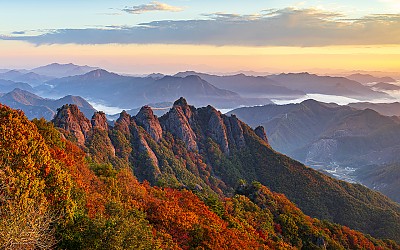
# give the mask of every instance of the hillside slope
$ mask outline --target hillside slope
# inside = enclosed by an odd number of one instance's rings
[[[339,225],[313,219],[305,215],[282,195],[274,193],[259,183],[241,184],[233,198],[221,200],[198,191],[197,196],[191,191],[152,187],[146,182],[142,184],[137,181],[129,168],[114,169],[111,165],[96,163],[74,144],[62,138],[58,131],[49,123],[42,119],[31,122],[19,111],[0,105],[0,142],[2,146],[0,152],[0,213],[0,247],[16,249],[193,249],[296,249],[300,248],[315,249],[399,249],[399,245],[392,241],[381,241]],[[101,114],[98,113],[92,123],[95,128],[101,131]]]
[[[197,109],[187,104],[185,99],[181,98],[174,103],[170,111],[158,119],[149,107],[143,107],[139,113],[133,117],[123,112],[112,128],[107,125],[104,113],[98,113],[90,120],[84,119],[75,106],[65,106],[60,109],[53,122],[56,126],[61,128],[67,138],[75,139],[93,158],[97,162],[112,164],[115,168],[131,167],[139,180],[146,180],[155,185],[202,191],[209,195],[232,196],[242,179],[248,182],[258,181],[272,190],[284,194],[308,215],[346,225],[378,237],[386,237],[398,240],[400,229],[400,206],[386,197],[363,186],[336,180],[303,165],[273,150],[268,143],[265,133],[261,127],[254,130],[234,116],[223,115],[211,106]]]

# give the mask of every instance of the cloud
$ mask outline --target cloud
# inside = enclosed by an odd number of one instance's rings
[[[366,45],[389,44],[400,44],[400,14],[387,14],[371,15],[356,19],[348,19],[339,13],[323,11],[318,9],[304,9],[287,8],[276,10],[267,10],[255,15],[241,15],[226,13],[214,13],[204,15],[204,19],[192,20],[167,20],[144,23],[132,27],[122,26],[114,26],[102,28],[74,29],[63,29],[52,31],[36,36],[0,36],[0,39],[9,40],[23,40],[37,45],[46,44],[65,44],[69,43],[80,44],[106,44],[110,43],[129,44],[188,44],[221,46],[228,45],[251,46],[305,46],[303,47],[338,45]]]
[[[11,33],[14,35],[23,35],[27,33],[24,31],[15,31]]]
[[[157,1],[153,1],[147,4],[139,5],[131,7],[126,7],[123,9],[122,10],[128,13],[133,14],[141,14],[146,12],[159,11],[163,11],[178,12],[183,10],[183,8],[179,7],[172,6],[167,4],[158,2]]]

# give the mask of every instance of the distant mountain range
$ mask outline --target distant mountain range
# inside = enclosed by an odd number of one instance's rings
[[[101,100],[111,106],[126,107],[139,107],[148,103],[166,102],[170,102],[181,96],[186,96],[191,102],[200,106],[204,106],[211,104],[221,108],[228,108],[237,107],[241,105],[258,105],[272,102],[266,98],[244,98],[234,92],[218,88],[197,76],[178,77],[170,76],[165,76],[161,78],[124,76],[99,69],[82,75],[56,79],[47,82],[45,88],[40,90],[51,95],[73,94],[93,99]]]
[[[53,63],[48,65],[35,68],[29,71],[39,75],[50,76],[48,77],[57,78],[66,77],[70,76],[81,75],[97,69],[99,69],[97,67],[83,66],[76,65],[71,63],[65,64]]]
[[[62,98],[56,100],[50,99],[46,99],[24,90],[19,89],[15,89],[8,93],[7,93],[0,97],[0,103],[4,104],[10,107],[15,109],[19,109],[23,110],[27,117],[30,119],[43,117],[47,120],[51,120],[56,113],[58,108],[65,104],[74,104],[78,106],[87,117],[91,117],[96,110],[86,101],[82,98],[77,96],[73,96],[69,95]]]
[[[358,82],[342,77],[320,76],[314,74],[304,73],[291,73],[287,74],[272,75],[267,77],[283,86],[290,89],[299,90],[303,91],[309,94],[318,94],[333,95],[342,96],[359,99],[360,100],[367,100],[375,98],[391,98],[388,94],[382,92],[371,90],[369,87],[365,86]]]
[[[29,84],[20,82],[16,82],[8,80],[4,80],[0,79],[0,93],[6,93],[11,91],[16,88],[22,89],[28,91],[34,91],[34,90]]]
[[[93,70],[98,69],[94,67],[76,65],[71,63],[67,64],[52,63],[48,65],[36,68],[29,70],[24,69],[20,70],[6,70],[0,71],[0,79],[5,80],[10,80],[16,82],[21,82],[30,84],[33,87],[41,85],[50,80],[57,78],[78,75],[84,74]]]
[[[400,116],[400,104],[399,102],[389,103],[376,103],[364,102],[360,102],[358,103],[351,103],[347,105],[349,106],[358,109],[362,110],[365,109],[370,109],[374,110],[383,115],[390,116]]]
[[[369,74],[364,74],[356,73],[358,74],[354,74],[347,76],[346,77],[346,78],[352,80],[362,83],[366,83],[381,82],[385,82],[387,83],[392,82],[396,82],[396,80],[391,77],[376,77]]]
[[[372,88],[376,88],[377,90],[390,91],[396,90],[400,90],[400,86],[393,84],[382,82],[378,82],[380,83],[377,83],[371,86]]]
[[[370,109],[359,110],[349,107],[323,103],[312,100],[308,100],[299,104],[279,105],[268,105],[260,107],[241,108],[231,111],[230,114],[234,114],[253,127],[261,125],[265,127],[270,144],[277,150],[316,168],[325,169],[329,166],[334,166],[358,167],[373,164],[382,164],[400,160],[400,118],[384,116]]]
[[[174,76],[184,77],[192,75],[196,75],[209,82],[217,87],[237,92],[246,97],[256,97],[279,98],[291,98],[295,99],[299,97],[304,96],[306,93],[300,90],[294,90],[280,85],[280,83],[263,76],[249,76],[242,74],[223,76],[213,75],[195,72],[193,71],[187,71],[178,73]]]
[[[21,82],[26,83],[32,86],[37,86],[42,84],[49,80],[54,79],[53,77],[46,76],[37,74],[33,72],[23,73],[19,71],[13,70],[4,73],[0,73],[0,79],[7,80],[11,80],[15,82]]]

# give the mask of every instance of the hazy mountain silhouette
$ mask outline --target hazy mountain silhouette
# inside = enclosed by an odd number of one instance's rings
[[[346,78],[352,80],[362,83],[383,82],[396,82],[396,80],[391,77],[376,77],[369,74],[363,74],[357,73],[347,76],[346,77]]]
[[[400,86],[397,85],[384,82],[380,82],[378,83],[377,83],[371,86],[371,87],[375,88],[379,90],[390,90],[388,91],[395,90],[400,90]]]
[[[197,76],[180,77],[166,76],[159,79],[155,79],[151,77],[139,77],[123,76],[100,69],[82,75],[63,78],[52,80],[46,83],[49,85],[48,91],[59,95],[64,94],[72,94],[104,101],[110,106],[127,107],[139,107],[148,103],[166,102],[170,102],[184,94],[193,103],[200,105],[212,104],[220,108],[228,108],[237,107],[241,105],[256,105],[260,104],[271,103],[268,99],[247,98],[243,98],[234,92],[218,88]]]
[[[267,77],[277,82],[282,86],[292,89],[301,90],[309,94],[314,93],[319,94],[334,95],[343,96],[360,99],[361,100],[367,100],[373,98],[390,98],[390,96],[385,93],[371,90],[369,87],[365,86],[358,82],[342,77],[320,76],[314,74],[304,73],[290,73],[286,74],[272,75]]]
[[[230,90],[236,92],[245,97],[257,97],[278,98],[282,98],[282,97],[295,99],[306,94],[300,90],[294,90],[286,87],[280,86],[280,84],[268,78],[261,76],[248,76],[244,74],[240,74],[223,76],[213,75],[191,71],[177,73],[175,76],[183,77],[192,75],[196,75],[207,81],[212,84],[219,88]]]
[[[76,65],[71,63],[65,64],[53,63],[51,64],[35,68],[29,71],[37,74],[51,77],[56,78],[71,76],[79,75],[87,73],[96,69],[97,69],[97,67],[83,66]]]
[[[362,110],[365,109],[370,109],[374,110],[383,115],[390,116],[400,116],[400,104],[399,102],[389,103],[374,103],[364,102],[360,102],[358,103],[351,103],[347,105],[349,106],[358,109]]]
[[[16,88],[22,89],[28,91],[33,91],[33,89],[29,84],[20,82],[16,82],[8,80],[4,80],[0,79],[0,93],[6,93],[11,91]]]
[[[9,80],[11,80],[15,82],[21,82],[30,84],[32,86],[37,86],[44,83],[49,80],[54,79],[54,77],[45,76],[37,74],[33,72],[24,73],[16,70],[12,70],[4,73],[0,73],[0,79]]]

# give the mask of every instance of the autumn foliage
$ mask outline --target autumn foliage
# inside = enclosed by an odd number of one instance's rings
[[[49,249],[53,248],[68,249],[301,249],[400,249],[395,242],[378,240],[342,226],[308,217],[283,195],[275,193],[258,183],[247,184],[243,182],[236,191],[236,195],[229,198],[224,198],[205,192],[194,192],[187,188],[153,187],[147,181],[139,182],[129,167],[116,168],[108,162],[94,161],[91,156],[73,143],[63,138],[51,123],[41,120],[28,121],[22,112],[13,110],[4,106],[0,106],[0,248],[19,249]],[[33,232],[25,237],[21,237],[21,232]]]

